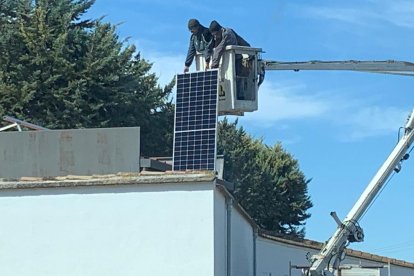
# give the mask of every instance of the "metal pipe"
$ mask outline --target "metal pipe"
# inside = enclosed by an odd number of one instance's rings
[[[226,239],[227,244],[226,251],[226,265],[227,271],[226,275],[229,276],[231,276],[231,229],[231,218],[233,200],[230,198],[226,198],[226,209],[227,223],[226,228],[227,234]]]
[[[257,242],[258,232],[256,228],[253,228],[253,276],[256,276],[257,274],[257,251],[256,246],[257,248]]]
[[[391,264],[389,260],[388,263],[388,276],[391,276]]]

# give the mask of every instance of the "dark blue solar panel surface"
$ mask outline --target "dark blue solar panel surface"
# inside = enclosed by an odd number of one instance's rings
[[[173,170],[215,170],[216,148],[217,106],[218,74],[217,70],[177,75],[177,89],[175,119],[173,166]]]

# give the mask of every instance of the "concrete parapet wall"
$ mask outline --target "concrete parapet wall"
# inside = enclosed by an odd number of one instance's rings
[[[139,172],[140,140],[140,127],[130,128],[73,129],[67,130],[9,132],[0,132],[0,178],[18,178],[26,176],[39,177],[48,177],[70,175],[80,175],[107,174],[121,172]]]

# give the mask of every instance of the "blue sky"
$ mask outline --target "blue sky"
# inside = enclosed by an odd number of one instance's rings
[[[330,211],[336,211],[340,219],[344,218],[397,142],[398,128],[403,125],[414,104],[413,77],[409,77],[351,72],[287,72],[269,71],[259,93],[259,110],[239,118],[240,124],[254,137],[263,139],[269,145],[279,142],[299,161],[301,169],[311,181],[308,191],[315,206],[309,211],[313,214],[306,224],[306,238],[323,242],[334,232],[336,224],[329,215]],[[397,60],[414,61],[414,2],[406,0],[324,1],[313,0],[239,1],[222,1],[108,0],[98,0],[87,15],[93,18],[105,15],[105,21],[118,25],[118,33],[121,39],[129,37],[129,42],[136,45],[144,58],[154,63],[153,68],[162,84],[169,82],[176,73],[182,73],[190,35],[187,29],[187,19],[196,18],[207,27],[213,18],[224,26],[233,28],[253,46],[264,49],[263,59],[281,61],[330,60]],[[365,242],[357,244],[351,244],[350,248],[399,259],[414,262],[414,238],[412,234],[414,223],[412,219],[414,188],[414,160],[408,160],[403,165],[403,170],[393,178],[360,222],[365,232]]]

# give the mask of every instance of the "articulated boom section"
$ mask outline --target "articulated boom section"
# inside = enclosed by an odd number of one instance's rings
[[[295,71],[306,70],[333,70],[354,71],[378,73],[405,75],[409,75],[414,76],[414,63],[403,61],[396,61],[392,60],[382,61],[357,61],[353,60],[345,61],[316,61],[294,62],[288,62],[272,61],[262,60],[262,70],[291,70]]]
[[[403,137],[398,143],[387,159],[378,171],[349,213],[342,223],[340,222],[335,213],[331,213],[338,224],[337,230],[322,249],[319,254],[314,255],[311,260],[312,264],[309,271],[310,275],[315,276],[332,276],[339,267],[340,262],[344,259],[346,246],[351,242],[358,242],[363,241],[363,230],[359,227],[358,222],[361,217],[366,211],[394,170],[398,173],[401,167],[401,163],[409,157],[407,153],[414,139],[414,109],[405,127],[405,132]]]

